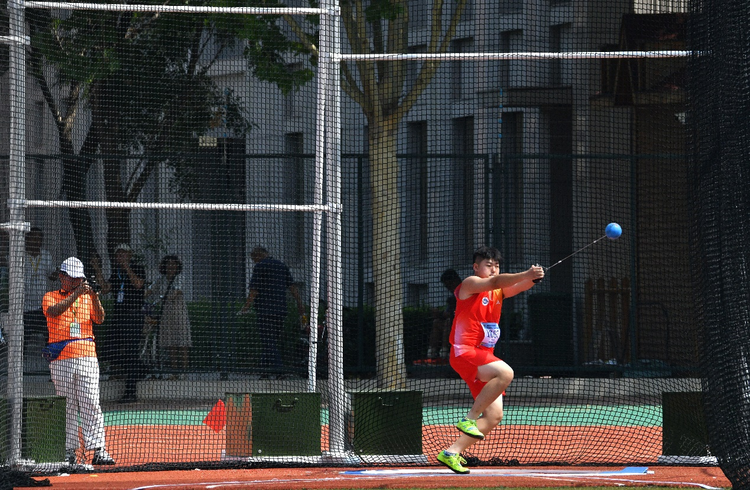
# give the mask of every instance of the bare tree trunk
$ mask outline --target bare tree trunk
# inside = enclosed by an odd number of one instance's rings
[[[60,198],[72,201],[85,201],[87,196],[87,176],[92,163],[90,158],[76,155],[74,148],[70,122],[78,103],[80,92],[80,85],[74,83],[69,85],[65,103],[58,105],[48,82],[45,72],[42,68],[42,54],[33,46],[29,46],[29,72],[37,83],[52,117],[54,118],[63,170]],[[82,208],[70,208],[68,212],[76,248],[75,255],[87,265],[91,256],[95,250],[92,220],[88,209]],[[50,20],[49,14],[45,12],[38,12],[29,18],[31,24],[39,23],[42,25],[33,25],[32,30],[39,29]],[[61,106],[68,106],[68,113],[62,113]],[[91,134],[90,132],[84,143],[85,148]]]
[[[86,178],[91,165],[90,160],[73,154],[72,145],[61,145],[62,149],[61,153],[63,161],[62,193],[69,201],[86,201]],[[91,217],[87,208],[70,208],[68,212],[76,246],[76,256],[87,265],[94,250],[94,237]]]
[[[106,211],[107,227],[107,239],[108,253],[113,254],[115,247],[120,244],[130,242],[130,209],[126,208],[108,208]],[[104,160],[105,177],[105,184],[107,200],[115,202],[126,202],[127,200],[122,188],[122,184],[120,176],[120,160],[112,158],[108,158]]]
[[[123,168],[125,161],[117,156],[119,152],[118,143],[119,128],[118,124],[119,116],[118,108],[112,98],[105,95],[112,93],[112,86],[118,82],[110,79],[103,79],[99,84],[99,89],[92,98],[92,126],[96,125],[99,130],[99,151],[103,155],[104,181],[106,200],[113,202],[128,202],[128,191],[123,183]],[[108,208],[105,213],[107,221],[107,239],[108,253],[112,255],[117,244],[130,242],[130,208]]]
[[[376,354],[377,378],[379,387],[387,389],[404,389],[406,380],[406,370],[404,362],[402,294],[402,281],[400,264],[401,246],[401,207],[398,189],[399,166],[396,155],[398,121],[393,118],[375,117],[371,119],[370,136],[370,162],[378,162],[370,165],[372,194],[373,228],[373,271],[375,283],[376,337]]]

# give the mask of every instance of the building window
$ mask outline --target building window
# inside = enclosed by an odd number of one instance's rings
[[[357,249],[361,251],[362,255],[361,259],[363,264],[372,264],[373,223],[372,200],[372,194],[370,173],[369,144],[369,126],[364,125],[362,133],[363,149],[363,156],[359,158],[356,163],[357,173],[354,185],[357,186],[360,197],[357,201],[358,208],[356,225],[358,232],[358,244]],[[365,304],[371,305],[374,304],[374,285],[367,283],[364,291],[365,299]]]
[[[427,121],[420,121],[408,123],[407,136],[407,154],[405,164],[406,175],[404,181],[405,189],[405,220],[406,230],[405,237],[407,250],[409,250],[408,257],[415,262],[424,262],[428,257],[427,237],[428,237],[427,223],[428,207],[428,162],[426,155],[428,150],[427,137]]]
[[[474,6],[475,0],[467,0],[460,20],[464,22],[470,21],[474,20]],[[453,1],[454,7],[457,3],[456,0]]]
[[[45,126],[46,104],[44,101],[36,101],[34,104],[34,123],[35,135],[34,137],[35,143],[40,150],[45,138]]]
[[[475,71],[476,62],[471,62],[464,60],[456,60],[451,62],[451,97],[455,100],[457,100],[471,97],[474,89],[473,78]],[[456,53],[466,53],[471,52],[473,45],[473,38],[456,39],[451,43],[452,51]]]
[[[523,80],[524,61],[504,61],[500,63],[500,68],[498,74],[498,80],[501,87],[518,87],[522,86]],[[522,52],[523,31],[519,30],[513,30],[511,31],[505,31],[501,33],[499,51],[502,53],[507,53]]]
[[[284,117],[288,119],[294,118],[298,118],[302,115],[300,109],[298,106],[299,91],[293,89],[287,94],[283,96],[282,109]],[[304,67],[301,62],[287,64],[287,70],[290,74],[303,69]]]
[[[429,6],[425,0],[412,0],[408,2],[409,14],[409,29],[422,29],[428,27],[431,2]]]
[[[407,293],[406,306],[413,307],[419,307],[427,304],[428,300],[428,291],[429,289],[427,284],[408,284]]]
[[[453,152],[455,156],[453,181],[454,185],[452,198],[454,211],[453,220],[453,240],[454,260],[459,262],[472,254],[474,246],[474,227],[475,217],[474,213],[475,199],[474,170],[474,117],[469,117],[453,119]]]
[[[304,137],[303,132],[286,133],[284,140],[284,151],[287,159],[286,166],[288,170],[283,177],[286,181],[284,187],[284,203],[300,205],[305,203],[305,184]],[[305,213],[299,212],[291,212],[286,217],[290,241],[289,246],[294,256],[303,256],[305,252]]]
[[[550,27],[550,52],[562,52],[569,51],[570,46],[568,46],[570,29],[571,25],[567,23],[565,24],[555,25]],[[559,59],[553,59],[549,61],[550,86],[560,86],[564,85],[567,79],[566,72],[570,62]]]
[[[524,5],[524,0],[506,0],[498,3],[499,13],[502,14],[522,13]],[[562,1],[571,1],[569,0],[559,0]],[[550,0],[554,2],[556,0]]]
[[[211,292],[229,297],[244,289],[246,284],[246,270],[238,265],[238,258],[245,258],[247,253],[244,240],[226,240],[227,236],[244,237],[246,230],[246,219],[243,213],[232,211],[205,211],[199,210],[192,213],[193,278],[193,293],[199,296],[206,296]],[[199,203],[231,203],[242,204],[247,202],[246,177],[247,168],[246,153],[246,140],[242,138],[218,138],[215,145],[199,147],[197,151],[202,167],[211,170],[202,173],[193,200]]]
[[[495,173],[495,178],[501,181],[493,187],[503,191],[499,193],[501,201],[496,203],[493,229],[502,236],[502,249],[509,263],[520,263],[524,260],[523,253],[523,246],[524,232],[523,227],[524,207],[523,190],[524,184],[523,173],[524,161],[521,156],[523,152],[523,113],[519,112],[502,113],[500,160],[500,171]]]

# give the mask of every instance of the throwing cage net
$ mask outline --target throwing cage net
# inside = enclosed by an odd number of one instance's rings
[[[750,16],[750,7],[740,2],[695,2],[696,15],[690,25],[695,52],[689,65],[691,74],[690,109],[693,122],[691,176],[693,196],[696,202],[694,228],[700,254],[694,258],[699,267],[700,303],[701,319],[705,329],[703,340],[705,378],[706,418],[712,449],[725,473],[737,489],[750,485],[747,444],[748,374],[746,353],[748,348],[748,307],[747,282],[732,286],[734,274],[745,275],[748,246],[747,234],[742,231],[748,218],[748,193],[743,182],[747,175],[745,134],[747,130],[743,115],[748,111],[747,94],[747,26],[740,21]],[[729,264],[737,265],[736,272]]]
[[[724,208],[723,134],[735,105],[715,111],[714,81],[699,84],[692,100],[686,87],[697,66],[704,77],[720,74],[687,44],[689,25],[701,32],[721,23],[703,3],[690,13],[685,2],[649,2],[383,1],[353,0],[318,4],[255,2],[186,5],[11,2],[3,12],[0,142],[3,237],[0,274],[3,337],[2,455],[8,467],[33,472],[213,466],[437,464],[436,455],[457,437],[455,425],[473,404],[469,390],[448,363],[454,282],[473,274],[472,253],[482,244],[497,247],[503,254],[502,272],[522,272],[537,263],[548,268],[544,281],[504,302],[495,354],[513,367],[516,377],[506,392],[503,424],[463,454],[470,464],[693,464],[743,464],[736,445],[718,438],[728,399],[738,404],[732,430],[742,424],[739,391],[743,340],[725,336],[730,295],[741,324],[743,285],[715,294],[714,281],[724,281],[726,246],[742,256],[741,227],[726,231],[719,222],[742,210]],[[724,82],[741,96],[740,69],[731,57]],[[622,225],[622,237],[606,238],[604,229],[611,221]],[[710,370],[700,370],[703,353],[711,352]],[[70,296],[84,279],[86,294]],[[724,52],[725,47],[707,44],[699,49]]]

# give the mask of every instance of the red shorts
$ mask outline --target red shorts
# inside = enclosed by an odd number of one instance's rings
[[[471,351],[465,353],[457,357],[453,354],[455,349],[451,348],[449,361],[451,366],[468,385],[473,397],[476,398],[479,393],[487,383],[477,379],[478,367],[500,360],[489,349],[477,348]]]

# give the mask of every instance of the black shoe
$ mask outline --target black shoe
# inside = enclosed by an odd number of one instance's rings
[[[66,450],[65,456],[65,460],[67,464],[72,466],[77,464],[77,458],[76,451],[74,450]]]
[[[115,463],[114,459],[108,454],[106,450],[102,449],[96,449],[92,461],[92,465],[114,465]]]

